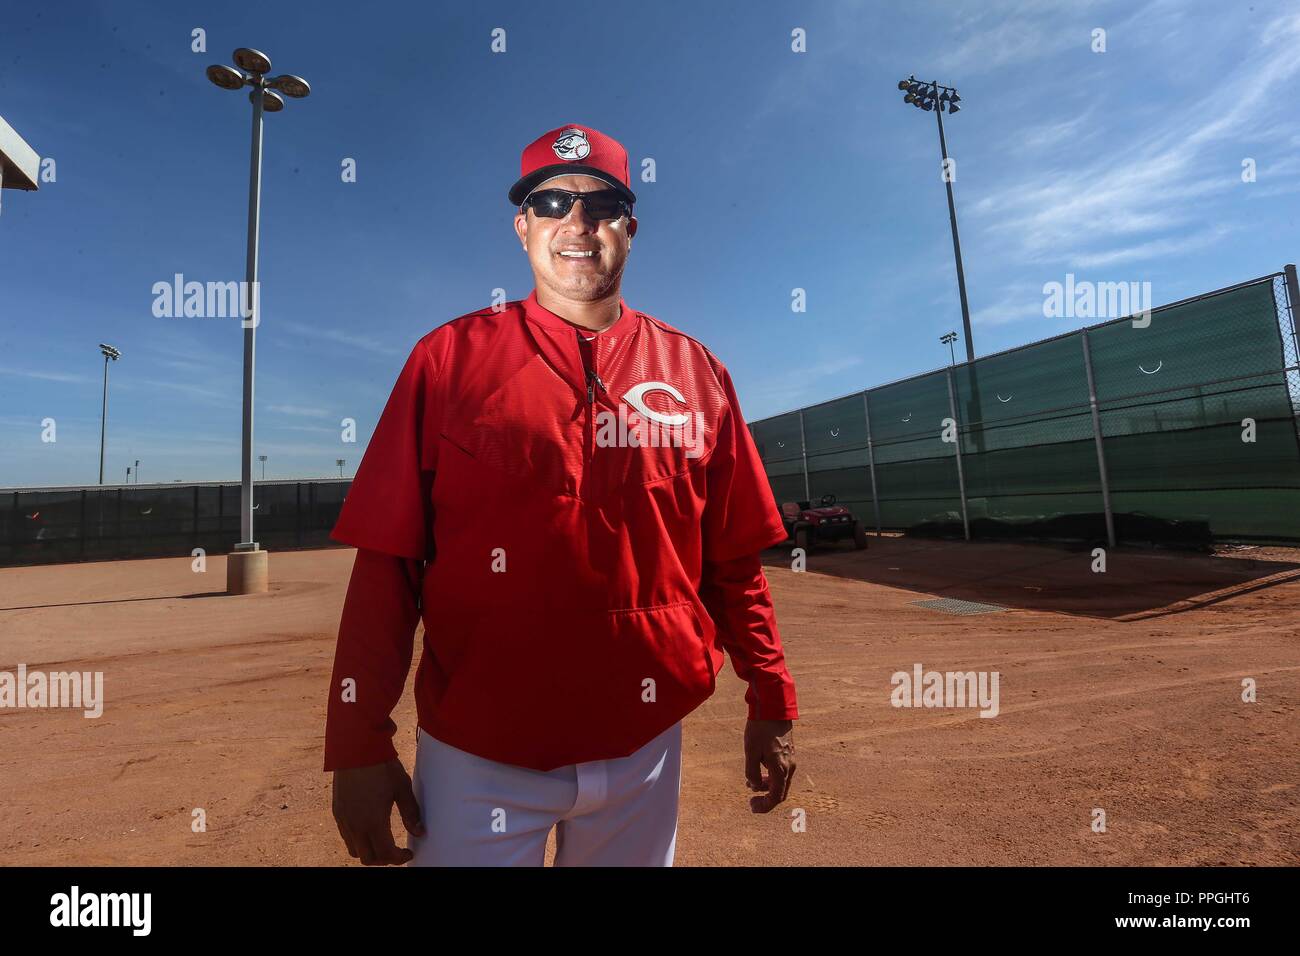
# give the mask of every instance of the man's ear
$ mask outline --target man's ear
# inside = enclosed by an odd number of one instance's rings
[[[627,225],[627,234],[630,241],[635,236],[638,226],[638,220],[634,217],[629,217]]]
[[[517,236],[521,244],[522,249],[527,253],[527,238],[528,224],[526,212],[520,212],[515,215],[513,224]]]

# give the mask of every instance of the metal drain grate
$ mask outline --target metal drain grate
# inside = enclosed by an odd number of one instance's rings
[[[918,606],[955,615],[972,615],[1004,611],[1008,609],[997,605],[946,598],[912,602],[910,602]]]

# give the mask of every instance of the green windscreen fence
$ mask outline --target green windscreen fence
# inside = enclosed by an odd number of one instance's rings
[[[1300,541],[1300,386],[1295,329],[1282,274],[1151,311],[1150,316],[1121,319],[753,423],[753,431],[777,502],[813,500],[832,493],[869,527],[989,537],[1013,535],[1089,539],[1107,537],[1107,501],[1117,540],[1205,542],[1215,539]]]
[[[942,440],[942,422],[949,414],[948,376],[945,372],[910,379],[868,394],[867,404],[871,425],[880,524],[892,527],[908,527],[937,516],[960,518],[960,502],[953,445]]]
[[[213,483],[0,489],[0,566],[126,558],[190,555],[198,547],[208,554],[226,554],[240,538],[239,483]],[[302,481],[258,481],[254,483],[255,537],[262,546],[274,550],[331,546],[329,534],[338,517],[351,480],[322,479]]]
[[[765,469],[776,498],[780,501],[794,500],[806,498],[803,464],[802,436],[798,412],[764,420],[753,425],[753,432],[762,453]]]

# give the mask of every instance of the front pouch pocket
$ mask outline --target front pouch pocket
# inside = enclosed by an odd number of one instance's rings
[[[582,610],[513,606],[483,606],[471,614],[451,612],[446,619],[457,633],[432,636],[435,652],[445,636],[449,683],[434,711],[435,735],[449,744],[493,760],[543,770],[574,763],[627,756],[684,717],[712,694],[711,623],[704,625],[690,600],[652,606],[610,610]],[[434,608],[435,629],[440,616]]]

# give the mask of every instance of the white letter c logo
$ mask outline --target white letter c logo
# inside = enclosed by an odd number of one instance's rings
[[[650,381],[636,384],[626,392],[623,399],[633,406],[644,417],[667,426],[682,426],[690,419],[687,414],[665,414],[648,409],[644,402],[644,397],[648,392],[663,391],[668,393],[680,404],[685,405],[685,399],[679,390],[667,383],[655,381]]]

